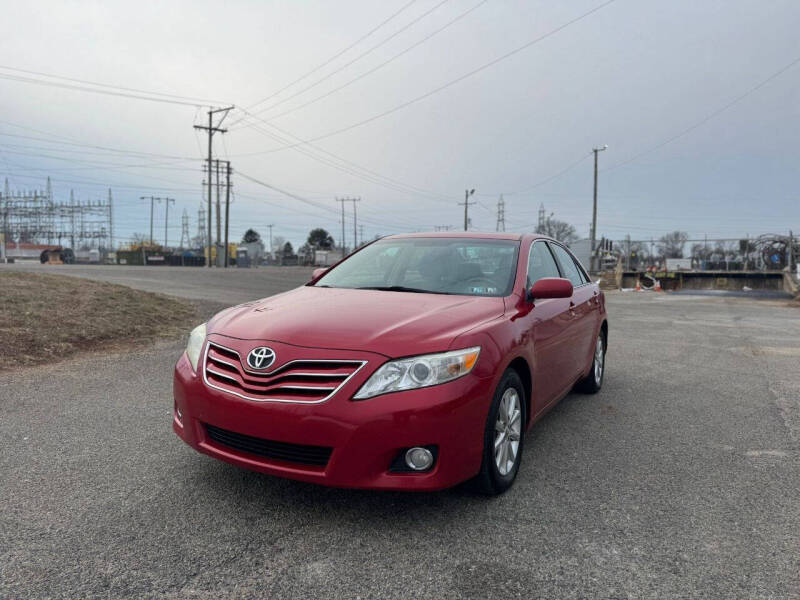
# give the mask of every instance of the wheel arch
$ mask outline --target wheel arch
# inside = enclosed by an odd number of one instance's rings
[[[526,428],[530,421],[532,410],[532,372],[528,362],[523,356],[516,356],[508,365],[506,369],[512,369],[517,373],[521,380],[523,385],[525,396],[525,422]]]

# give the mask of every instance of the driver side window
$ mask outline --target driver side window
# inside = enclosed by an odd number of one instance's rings
[[[528,279],[527,283],[527,287],[531,286],[540,279],[546,277],[561,277],[560,273],[553,257],[545,242],[534,242],[531,247],[529,256],[528,271],[527,275]]]

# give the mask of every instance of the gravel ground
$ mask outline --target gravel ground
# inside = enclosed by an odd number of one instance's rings
[[[10,264],[0,264],[0,273],[4,270],[40,273],[52,273],[120,284],[146,291],[162,293],[195,300],[216,301],[231,305],[272,295],[302,285],[311,279],[313,269],[308,267],[266,267],[247,269],[230,268],[226,269],[191,267],[128,266],[96,265],[43,265],[37,262],[21,262]]]
[[[163,343],[124,354],[101,354],[0,376],[0,597],[5,598],[309,598],[800,598],[800,310],[784,302],[650,294],[609,294],[611,333],[605,388],[597,396],[570,395],[531,430],[516,487],[501,497],[486,499],[461,488],[434,494],[379,493],[331,489],[254,474],[216,461],[188,449],[171,431],[171,369],[182,349],[180,343]],[[202,288],[204,300],[239,299],[251,292],[254,279],[196,270],[162,290],[183,295]],[[138,283],[146,289],[164,269]],[[289,275],[283,289],[297,284]],[[228,277],[221,293],[218,277]]]

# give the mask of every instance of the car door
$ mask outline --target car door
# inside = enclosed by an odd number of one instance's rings
[[[594,290],[587,277],[568,250],[558,243],[548,242],[558,263],[562,276],[570,280],[573,285],[573,294],[569,307],[572,320],[569,330],[571,360],[572,364],[570,370],[574,379],[583,374],[587,367],[587,361],[594,344],[595,323],[596,321],[594,309]]]
[[[529,339],[532,346],[534,383],[533,388],[533,411],[535,415],[560,396],[572,382],[573,357],[569,339],[569,330],[574,319],[570,312],[570,298],[554,298],[534,300],[535,304],[528,316]],[[561,275],[553,255],[545,241],[537,239],[529,248],[526,290],[530,289],[535,282],[544,277],[560,277]]]

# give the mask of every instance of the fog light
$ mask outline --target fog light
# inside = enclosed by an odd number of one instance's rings
[[[408,449],[405,455],[405,461],[407,466],[411,469],[417,471],[422,471],[430,468],[433,463],[433,455],[427,448],[419,447],[415,447]]]

